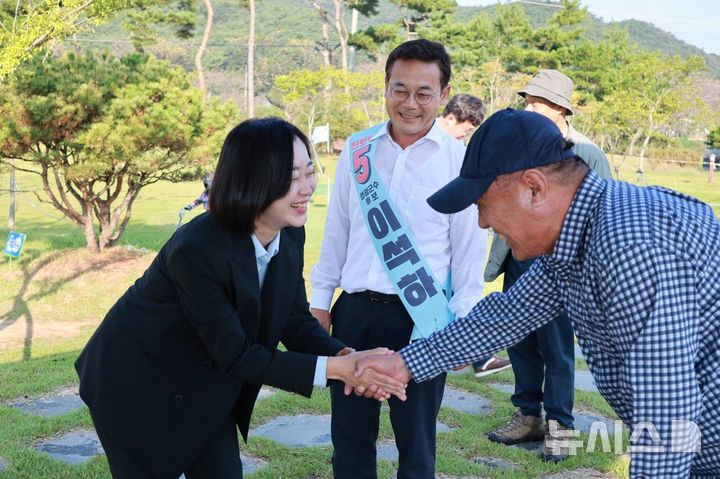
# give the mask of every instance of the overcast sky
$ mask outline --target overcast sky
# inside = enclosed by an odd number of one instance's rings
[[[606,21],[617,20],[623,20],[632,18],[652,23],[664,30],[668,31],[688,43],[699,47],[709,53],[720,54],[720,0],[581,0],[581,4],[587,7],[590,12]],[[497,0],[457,0],[459,5],[488,5],[498,3]],[[533,3],[532,0],[521,0],[525,3]]]

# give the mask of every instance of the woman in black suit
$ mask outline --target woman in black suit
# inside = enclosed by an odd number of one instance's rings
[[[385,377],[354,378],[355,362],[359,353],[335,357],[350,352],[342,343],[330,337],[309,313],[303,277],[304,222],[316,182],[307,138],[296,127],[278,118],[247,120],[230,132],[223,146],[210,193],[209,210],[175,232],[140,279],[115,303],[74,364],[80,378],[80,395],[87,405],[115,478],[177,478],[183,471],[188,478],[242,478],[236,426],[246,441],[253,406],[262,383],[310,397],[314,383],[322,384],[326,379],[340,379],[356,387],[376,383],[402,396],[403,384]],[[281,340],[288,352],[275,349]]]

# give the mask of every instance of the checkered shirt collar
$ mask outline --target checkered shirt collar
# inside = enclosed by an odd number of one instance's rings
[[[562,229],[552,254],[549,258],[552,262],[565,263],[573,263],[581,253],[581,248],[584,242],[585,231],[591,218],[592,212],[598,205],[600,198],[606,187],[606,182],[594,172],[590,170],[578,188],[564,221]]]

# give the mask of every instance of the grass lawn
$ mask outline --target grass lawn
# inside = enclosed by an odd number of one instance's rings
[[[135,204],[132,219],[121,241],[122,247],[94,257],[83,250],[84,239],[79,229],[46,204],[41,203],[30,193],[20,193],[15,230],[28,234],[28,239],[20,260],[0,259],[0,403],[0,459],[7,464],[0,479],[109,478],[105,459],[99,456],[82,466],[70,466],[53,460],[31,448],[37,439],[73,429],[92,427],[87,411],[83,410],[53,418],[35,417],[8,406],[14,399],[51,393],[76,382],[72,363],[96,326],[111,305],[142,272],[177,226],[177,211],[202,191],[201,181],[180,184],[160,183],[144,189]],[[540,478],[551,472],[584,467],[600,470],[619,478],[627,476],[627,457],[604,453],[582,453],[559,465],[544,464],[532,453],[495,444],[484,438],[487,431],[503,423],[513,411],[508,394],[488,387],[489,382],[512,382],[512,372],[504,372],[479,382],[469,374],[450,375],[449,382],[458,387],[478,393],[492,402],[494,414],[479,417],[444,409],[440,412],[440,420],[456,429],[438,436],[438,473],[459,476]],[[299,449],[289,448],[251,435],[249,444],[241,446],[245,452],[269,461],[267,466],[251,476],[257,478],[331,478],[329,447]],[[658,167],[646,173],[647,184],[660,184],[701,198],[717,207],[720,202],[720,185],[707,185],[706,173],[695,169]],[[305,412],[329,414],[329,394],[319,389],[310,400],[282,392],[259,402],[251,425],[256,426],[277,415]],[[322,163],[328,168],[328,179],[320,177],[307,228],[306,275],[318,259],[329,190],[335,162],[327,157]],[[611,410],[598,394],[577,391],[575,407],[614,418]],[[471,462],[477,456],[501,458],[514,463],[516,468],[509,471],[488,468]],[[1,240],[6,239],[7,192],[0,192]],[[22,190],[39,189],[37,178],[19,173],[18,181]],[[628,160],[621,169],[621,179],[635,181],[635,166]],[[387,411],[382,416],[381,437],[392,438]],[[391,477],[394,468],[391,462],[380,462],[380,477]],[[487,291],[498,291],[501,282],[497,281],[487,286]],[[201,212],[197,209],[186,216],[186,221]],[[7,175],[0,176],[1,184],[7,184]],[[578,368],[587,368],[579,359]]]

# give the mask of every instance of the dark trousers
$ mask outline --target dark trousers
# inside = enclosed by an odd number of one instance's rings
[[[393,397],[388,401],[391,421],[399,454],[398,479],[431,479],[435,478],[436,420],[442,400],[446,375],[442,374],[434,379],[420,383],[410,382],[407,389],[407,402],[400,401]],[[331,430],[334,449],[332,460],[334,479],[373,479],[377,478],[376,465],[376,445],[379,429],[380,402],[351,395],[345,397],[342,384],[331,385],[332,422]],[[333,335],[347,345],[359,351],[377,347],[387,347],[396,351],[408,344],[413,326],[412,321],[402,304],[378,304],[357,296],[343,293],[332,309]]]
[[[184,473],[187,479],[242,479],[243,475],[241,459],[240,458],[236,424],[233,416],[228,416],[214,435]],[[116,479],[177,479],[177,477],[159,478],[146,468],[140,460],[128,453],[124,446],[120,444],[111,436],[93,419],[96,431],[107,457],[112,477]]]
[[[564,311],[560,316],[533,332],[524,339],[507,350],[515,376],[515,392],[511,398],[512,403],[521,410],[522,414],[540,416],[543,404],[547,419],[552,419],[567,427],[573,427],[574,418],[572,412],[574,397],[574,337],[572,327],[567,315]],[[518,261],[509,256],[505,263],[504,291],[510,288],[524,272],[530,268],[534,260]]]

